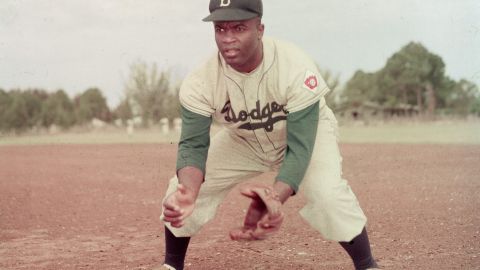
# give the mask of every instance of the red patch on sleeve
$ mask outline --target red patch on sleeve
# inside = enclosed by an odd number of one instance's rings
[[[313,76],[310,76],[306,79],[304,83],[305,85],[306,86],[311,90],[315,89],[318,85],[318,82],[316,76],[312,75]]]

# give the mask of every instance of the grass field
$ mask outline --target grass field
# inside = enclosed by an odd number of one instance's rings
[[[480,121],[447,122],[390,123],[371,125],[340,125],[340,142],[345,143],[404,143],[427,144],[480,144]],[[135,144],[140,143],[176,143],[179,137],[179,133],[173,132],[169,134],[162,134],[159,129],[143,130],[137,130],[129,136],[126,131],[118,129],[117,130],[82,132],[59,133],[52,135],[32,135],[10,136],[0,136],[0,145],[34,145],[57,144],[104,144],[131,143]]]
[[[125,130],[117,130],[113,131],[109,131],[76,132],[74,133],[59,133],[51,135],[44,134],[42,135],[32,135],[8,136],[0,137],[0,145],[34,145],[57,144],[126,144],[130,143],[134,144],[143,143],[174,143],[178,142],[179,134],[174,132],[167,134],[163,134],[159,131],[155,130],[138,130],[129,136]]]
[[[372,126],[341,126],[340,131],[340,138],[341,142],[354,143],[404,143],[427,144],[480,144],[480,122],[477,121],[465,122],[429,122],[407,123],[390,123]]]

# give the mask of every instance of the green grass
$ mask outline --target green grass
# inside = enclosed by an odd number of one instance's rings
[[[171,134],[163,134],[157,130],[139,130],[130,135],[128,135],[126,131],[120,130],[115,131],[101,132],[103,131],[73,133],[61,133],[50,135],[46,134],[40,135],[5,136],[0,138],[0,145],[35,145],[58,144],[122,144],[155,143],[177,143],[179,138],[179,133],[172,132]]]
[[[403,143],[426,144],[480,144],[480,122],[465,122],[430,122],[408,123],[390,123],[372,126],[354,126],[352,125],[340,127],[340,138],[341,142],[352,143]]]
[[[441,144],[480,144],[480,121],[463,121],[461,122],[427,122],[405,123],[391,123],[371,125],[340,125],[340,141],[344,143],[390,143]],[[34,145],[57,144],[107,144],[130,143],[134,144],[141,143],[178,143],[179,133],[163,134],[158,129],[146,130],[136,130],[132,135],[128,135],[125,130],[118,130],[105,131],[60,133],[52,135],[45,134],[41,135],[0,136],[0,145]]]

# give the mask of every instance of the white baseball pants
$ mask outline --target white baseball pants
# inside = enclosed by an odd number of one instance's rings
[[[346,180],[342,178],[341,157],[338,146],[338,125],[334,115],[322,99],[316,140],[310,164],[298,191],[304,193],[307,203],[300,211],[300,215],[315,229],[321,233],[324,238],[335,241],[349,241],[362,232],[367,220],[355,196]],[[265,172],[277,170],[281,164],[284,154],[284,150],[265,153],[256,149],[250,144],[222,129],[212,138],[207,161],[205,181],[202,185],[200,191],[193,214],[188,217],[183,228],[174,228],[166,224],[175,236],[180,237],[192,236],[200,230],[202,226],[214,218],[217,208],[223,199],[234,186]],[[170,181],[166,194],[170,194],[176,190],[179,181],[175,175]]]

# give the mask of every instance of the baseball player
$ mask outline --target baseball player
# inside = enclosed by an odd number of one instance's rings
[[[272,185],[255,184],[242,186],[241,193],[251,199],[251,204],[246,214],[243,227],[231,230],[230,235],[233,240],[250,240],[263,239],[278,231],[283,219],[281,206],[291,196],[299,192],[304,192],[307,202],[300,212],[301,216],[327,239],[339,242],[352,259],[356,269],[371,269],[378,267],[371,253],[366,228],[366,218],[346,180],[341,178],[341,158],[337,142],[337,121],[325,102],[324,96],[329,90],[312,59],[292,44],[264,37],[264,26],[261,20],[263,9],[261,0],[211,0],[209,5],[210,15],[203,20],[213,22],[218,53],[186,78],[181,87],[179,96],[181,104],[182,130],[177,159],[176,174],[170,181],[163,203],[162,219],[165,223],[165,241],[166,251],[164,264],[156,269],[183,269],[186,252],[191,237],[213,218],[221,201],[234,186],[265,172],[278,171]],[[213,119],[224,127],[210,139],[210,127]]]

